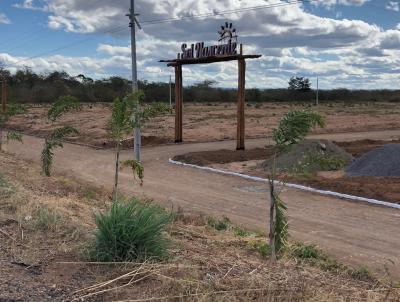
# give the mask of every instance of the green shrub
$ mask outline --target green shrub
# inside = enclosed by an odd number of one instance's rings
[[[110,262],[120,262],[150,259],[159,260],[165,257],[170,243],[164,236],[164,231],[173,218],[158,206],[150,202],[142,202],[137,199],[134,199],[129,202],[123,203],[118,201],[113,203],[111,208],[106,214],[96,214],[95,219],[97,229],[95,232],[95,238],[94,243],[91,249],[91,258],[97,261]]]
[[[356,270],[351,271],[350,274],[352,277],[358,280],[365,281],[370,281],[374,280],[374,278],[371,273],[368,267],[366,266],[362,266]]]
[[[233,228],[235,235],[239,237],[245,237],[249,235],[249,232],[244,229],[244,228],[240,226],[237,226]]]
[[[223,216],[222,220],[219,220],[212,217],[208,217],[207,220],[207,224],[211,227],[219,231],[224,231],[228,230],[229,226],[231,225],[231,221],[230,220],[227,216]]]
[[[304,259],[317,259],[323,257],[323,256],[316,246],[312,245],[305,245],[297,244],[291,247],[291,254],[297,258]]]
[[[345,167],[345,161],[337,156],[333,155],[317,153],[311,153],[313,154],[308,154],[308,155],[305,160],[305,163],[314,164],[319,166],[321,172],[322,171],[334,171],[342,169]]]
[[[346,166],[346,162],[342,159],[335,155],[319,153],[317,152],[312,152],[305,155],[304,158],[295,165],[289,170],[290,174],[296,177],[296,179],[303,180],[308,180],[315,176],[315,171],[337,171],[342,169]]]
[[[317,248],[316,246],[312,245],[295,244],[289,248],[289,253],[294,257],[301,260],[306,261],[312,265],[318,267],[323,270],[336,272],[339,271],[344,271],[345,267],[334,259]]]
[[[265,258],[266,257],[271,255],[271,249],[269,245],[267,243],[258,241],[252,244],[252,246],[260,255],[260,256]]]

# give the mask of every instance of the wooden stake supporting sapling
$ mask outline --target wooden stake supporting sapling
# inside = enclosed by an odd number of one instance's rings
[[[281,189],[277,189],[276,162],[276,155],[275,155],[272,169],[268,179],[270,195],[270,213],[269,211],[270,221],[269,243],[271,250],[271,261],[276,262],[279,256],[287,245],[287,240],[289,235],[288,228],[288,223],[286,215],[287,208],[283,201],[282,201],[280,197]]]

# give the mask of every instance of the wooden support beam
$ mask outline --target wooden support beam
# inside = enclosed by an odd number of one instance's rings
[[[245,55],[241,54],[228,56],[214,56],[202,58],[184,59],[162,60],[158,61],[162,63],[167,63],[167,66],[172,67],[174,67],[180,65],[206,64],[220,62],[232,61],[234,60],[236,61],[244,59],[257,59],[261,57],[263,55]]]
[[[238,62],[239,77],[238,82],[238,89],[237,112],[237,150],[245,150],[245,93],[246,71],[246,63],[245,59],[239,59]]]
[[[183,66],[179,65],[175,67],[175,121],[175,143],[181,143],[183,140],[183,86],[182,79],[183,81],[182,74],[182,67]]]
[[[7,109],[7,79],[5,78],[3,78],[1,82],[2,84],[2,112],[5,113]]]

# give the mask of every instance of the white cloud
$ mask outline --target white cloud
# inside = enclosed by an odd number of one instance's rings
[[[397,1],[390,1],[385,5],[386,9],[391,10],[397,12],[399,12],[400,10],[400,3]]]
[[[8,17],[5,15],[6,14],[0,13],[0,24],[11,24],[10,18],[9,20]]]
[[[34,5],[36,4],[34,0],[24,0],[23,2],[14,4],[13,7],[17,8],[26,9],[35,10],[44,11],[48,11],[48,7],[46,5],[42,6]]]
[[[354,6],[359,7],[372,0],[317,0],[310,3],[317,6],[323,6],[329,8],[331,8],[337,5],[352,6]]]
[[[339,0],[338,3],[343,5],[352,6],[361,6],[365,4],[367,2],[372,1],[370,0]]]
[[[382,35],[382,39],[380,43],[381,48],[384,49],[395,49],[400,50],[400,30],[389,30]]]
[[[381,30],[376,26],[362,21],[350,20],[337,20],[319,17],[304,11],[303,6],[298,4],[244,12],[228,16],[234,22],[245,41],[255,37],[264,40],[259,44],[268,44],[272,47],[305,46],[309,45],[322,48],[343,46],[361,42],[374,37]],[[128,1],[110,1],[106,0],[90,1],[66,0],[47,0],[47,6],[50,12],[49,21],[49,27],[56,30],[64,30],[69,32],[90,33],[100,33],[109,32],[119,27],[125,29],[128,21],[124,14],[128,11]],[[141,21],[160,19],[244,8],[265,5],[266,0],[249,0],[235,1],[223,0],[218,1],[204,0],[188,0],[184,1],[176,0],[138,0],[137,5],[137,11],[143,14],[139,17]],[[217,30],[222,22],[226,20],[227,16],[215,16],[206,20],[186,21],[153,25],[143,23],[145,33],[153,37],[164,40],[179,40],[183,42],[186,37],[195,40],[215,40]],[[342,5],[361,5],[367,1],[364,0],[339,0]],[[284,3],[280,0],[269,0],[268,3]],[[328,4],[331,0],[323,1]]]
[[[119,46],[115,46],[104,44],[100,44],[97,49],[98,52],[110,55],[129,55],[131,52],[131,48],[129,47]]]

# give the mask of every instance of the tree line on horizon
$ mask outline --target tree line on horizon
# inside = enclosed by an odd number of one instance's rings
[[[67,95],[75,97],[81,102],[85,103],[106,102],[112,102],[116,98],[124,98],[131,90],[131,81],[117,76],[101,79],[93,79],[84,75],[72,76],[63,71],[56,71],[48,73],[38,74],[27,68],[18,71],[13,74],[0,66],[0,76],[5,76],[8,80],[8,93],[10,102],[19,103],[52,103],[60,97]],[[312,89],[307,78],[290,78],[288,88],[270,89],[260,89],[254,88],[246,90],[246,101],[251,102],[306,102],[315,103],[316,91]],[[319,90],[319,102],[400,102],[400,90],[387,90],[383,89],[369,90],[352,90],[341,88],[327,90]],[[217,82],[210,80],[206,80],[184,88],[184,102],[202,103],[223,102],[235,102],[237,98],[237,89],[231,89],[216,87]],[[169,83],[159,82],[150,82],[143,80],[139,82],[139,87],[145,94],[145,102],[169,102]],[[172,92],[174,93],[174,86]]]

